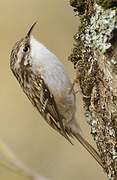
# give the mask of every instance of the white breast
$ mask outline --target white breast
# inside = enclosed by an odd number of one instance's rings
[[[43,77],[46,84],[48,85],[49,89],[51,89],[52,93],[56,93],[63,91],[68,91],[71,87],[71,83],[67,74],[66,73],[63,65],[55,55],[51,52],[42,44],[32,37],[31,38],[31,47],[32,51],[31,53],[32,59],[32,63],[33,71],[37,73],[37,72],[41,73],[42,77]]]
[[[45,82],[48,87],[50,91],[54,96],[59,111],[65,118],[68,121],[72,119],[74,115],[75,111],[75,97],[73,93],[70,93],[71,85],[70,79],[66,73],[63,65],[55,55],[51,52],[43,45],[32,37],[31,41],[31,45],[32,53],[31,51],[32,61],[32,69],[35,74],[40,73]]]

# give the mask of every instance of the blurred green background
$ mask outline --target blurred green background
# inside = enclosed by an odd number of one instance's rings
[[[11,147],[16,154],[30,167],[36,170],[45,176],[52,180],[106,180],[106,175],[104,175],[103,171],[95,161],[78,142],[73,142],[76,144],[73,146],[57,133],[48,126],[33,107],[27,98],[23,93],[17,82],[11,73],[9,66],[9,57],[11,49],[15,42],[23,36],[24,36],[27,31],[34,21],[39,21],[33,32],[33,34],[59,57],[64,63],[69,74],[72,80],[75,75],[72,64],[66,60],[69,54],[70,54],[73,42],[73,34],[77,31],[79,19],[74,16],[73,10],[69,5],[69,0],[32,0],[34,1],[26,0],[5,0],[1,1],[0,10],[0,83],[1,81],[0,90],[0,138]],[[83,130],[84,134],[92,145],[95,146],[95,145],[90,135],[90,131],[88,126],[84,119],[82,107],[82,101],[80,95],[77,96],[77,105],[78,109],[77,116]],[[0,180],[25,180],[26,178],[9,171],[0,165]]]

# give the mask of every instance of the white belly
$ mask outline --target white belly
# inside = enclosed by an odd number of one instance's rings
[[[73,93],[69,93],[70,90],[72,85],[68,76],[66,73],[63,65],[59,59],[43,45],[35,40],[36,39],[32,38],[32,61],[32,66],[33,70],[36,74],[39,73],[48,87],[50,91],[53,95],[55,99],[57,106],[61,114],[65,114],[65,112],[67,116],[66,119],[69,116],[70,119],[74,113],[75,109],[75,98]],[[68,116],[67,114],[71,113]]]

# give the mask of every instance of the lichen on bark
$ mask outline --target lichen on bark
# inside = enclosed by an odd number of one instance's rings
[[[111,0],[100,1],[102,0],[93,1],[95,0],[70,0],[70,4],[79,15],[81,20],[81,24],[78,32],[74,35],[75,43],[74,47],[69,59],[74,65],[74,67],[78,73],[75,74],[80,74],[80,79],[78,75],[82,92],[83,98],[86,118],[91,128],[91,133],[97,145],[98,150],[103,162],[105,166],[105,170],[110,180],[117,180],[117,1],[115,0],[109,1]]]

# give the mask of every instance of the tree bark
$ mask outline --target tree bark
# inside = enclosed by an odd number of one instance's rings
[[[70,56],[69,55],[69,60],[73,63],[76,70],[76,78],[79,80],[84,104],[85,114],[87,121],[91,128],[91,133],[95,141],[100,155],[105,167],[104,171],[106,172],[110,180],[117,180],[117,0],[96,0],[98,1],[90,0],[70,0],[70,5],[74,8],[75,14],[80,16],[81,23],[80,27],[78,31],[74,36],[75,42],[73,50]]]

